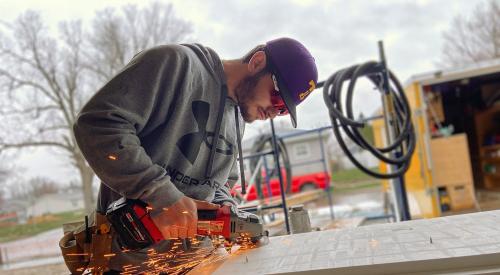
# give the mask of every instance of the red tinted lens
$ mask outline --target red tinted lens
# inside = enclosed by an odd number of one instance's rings
[[[273,108],[277,111],[277,115],[280,116],[288,114],[288,111],[285,104],[283,100],[277,91],[274,91],[272,92],[271,101],[273,105]]]

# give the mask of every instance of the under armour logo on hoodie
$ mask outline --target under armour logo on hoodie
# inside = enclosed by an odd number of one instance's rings
[[[192,111],[199,130],[198,132],[189,133],[181,137],[176,144],[179,149],[189,162],[193,165],[198,155],[203,142],[208,148],[212,149],[214,140],[214,132],[209,132],[206,128],[209,117],[210,104],[203,101],[192,101]],[[233,146],[223,135],[219,135],[218,147],[215,152],[226,155],[233,155]],[[211,138],[211,143],[208,139]]]

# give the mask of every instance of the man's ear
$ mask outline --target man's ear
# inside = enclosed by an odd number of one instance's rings
[[[254,54],[251,58],[248,63],[247,68],[250,74],[253,75],[263,70],[266,66],[266,55],[264,51],[258,51],[254,53]]]

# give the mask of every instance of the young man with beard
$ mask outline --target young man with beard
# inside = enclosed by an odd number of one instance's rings
[[[152,218],[166,240],[152,247],[159,252],[167,250],[171,238],[190,238],[195,236],[197,221],[197,209],[217,209],[219,205],[228,204],[236,211],[236,204],[230,194],[230,188],[238,179],[237,153],[244,123],[290,114],[293,126],[296,127],[296,105],[302,102],[315,88],[317,81],[317,71],[314,59],[305,47],[298,41],[288,38],[279,38],[256,47],[242,58],[235,60],[221,60],[213,50],[198,44],[170,45],[156,47],[136,55],[129,64],[94,95],[81,111],[74,126],[74,133],[79,146],[86,159],[102,182],[98,197],[97,212],[104,214],[110,203],[122,197],[142,200],[152,207]],[[145,251],[122,253],[116,241],[112,244],[115,255],[110,262],[110,269],[120,271],[124,265],[140,266],[148,259]]]

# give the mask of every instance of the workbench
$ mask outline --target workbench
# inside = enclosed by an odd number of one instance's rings
[[[280,273],[307,274],[450,274],[461,272],[480,274],[500,274],[500,210],[394,223],[373,225],[355,228],[322,231],[275,237],[270,238],[268,245],[253,249],[237,252],[216,263],[212,263],[212,274],[276,274]]]

